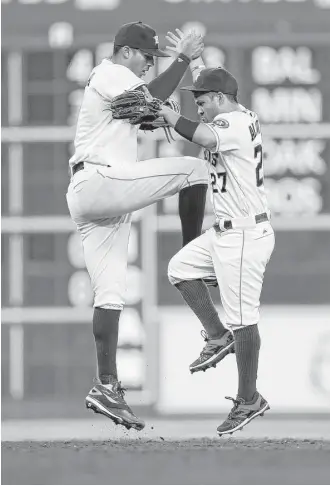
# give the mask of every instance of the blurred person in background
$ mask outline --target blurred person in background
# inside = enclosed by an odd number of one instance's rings
[[[141,22],[132,22],[122,26],[115,36],[113,56],[105,59],[93,69],[88,81],[79,115],[75,139],[75,152],[70,161],[71,179],[67,195],[67,201],[71,216],[82,238],[85,262],[90,276],[94,295],[93,333],[95,339],[98,369],[96,383],[86,398],[86,406],[95,412],[103,414],[115,422],[129,428],[142,429],[145,423],[135,415],[124,399],[124,391],[118,379],[116,358],[119,320],[125,301],[128,242],[131,224],[131,213],[179,192],[179,210],[184,245],[201,234],[208,180],[207,164],[199,159],[186,157],[147,160],[137,164],[137,143],[138,127],[126,121],[114,119],[108,107],[112,99],[125,91],[144,90],[146,94],[165,101],[176,88],[192,60],[200,56],[204,47],[202,37],[192,32],[182,37],[174,49],[176,58],[166,71],[146,85],[142,78],[154,63],[154,57],[169,57],[158,46],[158,37],[151,27]]]
[[[230,352],[235,351],[238,370],[239,384],[236,400],[230,397],[234,405],[227,418],[217,429],[219,435],[233,433],[270,408],[268,403],[257,390],[256,386],[260,344],[260,337],[258,327],[260,299],[265,270],[274,248],[274,232],[270,223],[270,214],[264,188],[262,157],[262,139],[258,116],[238,103],[238,87],[236,79],[223,68],[206,68],[200,59],[191,64],[194,85],[183,89],[193,92],[201,122],[189,120],[164,105],[161,113],[179,135],[205,148],[205,157],[209,164],[210,186],[216,222],[214,226],[179,251],[170,261],[168,270],[169,280],[179,291],[185,301],[203,324],[206,344],[199,357],[190,367],[191,373],[213,367]],[[212,276],[217,278],[227,323],[233,334],[221,322],[208,290],[203,280]],[[170,33],[168,38],[175,47],[184,35],[178,30],[176,36]]]

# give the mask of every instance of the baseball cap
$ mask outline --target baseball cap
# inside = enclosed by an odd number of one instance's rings
[[[181,88],[182,90],[186,90],[194,92],[208,92],[212,91],[217,92],[221,92],[224,94],[237,95],[238,91],[238,85],[236,80],[233,75],[223,68],[219,67],[217,68],[207,68],[201,71],[200,75],[197,78],[193,85]]]
[[[170,57],[167,53],[159,49],[158,44],[159,42],[155,30],[148,25],[139,21],[125,24],[120,28],[116,35],[114,40],[114,44],[120,46],[126,46],[138,49],[147,54],[158,57]]]

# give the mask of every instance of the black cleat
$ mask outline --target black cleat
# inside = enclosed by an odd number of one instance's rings
[[[102,414],[111,419],[116,425],[122,425],[128,429],[133,428],[137,430],[142,430],[145,426],[145,422],[136,417],[124,399],[124,390],[115,378],[110,377],[110,383],[106,385],[99,383],[92,388],[86,398],[86,407],[96,413]]]
[[[234,353],[234,337],[231,331],[226,331],[222,337],[218,339],[209,339],[205,331],[202,329],[201,333],[203,337],[207,344],[204,347],[199,357],[191,364],[189,368],[191,373],[202,371],[206,371],[208,368],[213,367],[215,368],[218,363],[229,353]]]
[[[232,434],[232,433],[242,429],[246,425],[255,418],[259,416],[263,416],[266,411],[270,409],[270,407],[268,403],[262,396],[259,392],[255,392],[255,401],[251,404],[249,403],[247,404],[244,399],[240,398],[234,399],[230,397],[226,397],[234,402],[234,407],[233,407],[225,421],[217,428],[217,432],[220,437],[225,434]]]

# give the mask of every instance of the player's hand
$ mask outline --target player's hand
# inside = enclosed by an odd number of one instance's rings
[[[171,45],[166,47],[167,50],[178,54],[182,53],[192,60],[200,57],[204,49],[203,36],[198,34],[194,31],[190,31],[184,34],[183,32],[176,28],[176,34],[168,31],[166,38],[170,43]]]
[[[159,114],[159,116],[163,116],[166,120],[166,115],[170,114],[173,110],[169,107],[163,104],[160,109]]]

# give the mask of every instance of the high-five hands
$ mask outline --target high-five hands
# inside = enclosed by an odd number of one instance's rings
[[[176,34],[168,31],[166,38],[170,43],[171,45],[167,46],[166,49],[176,54],[183,54],[191,60],[198,59],[196,58],[200,57],[204,49],[203,35],[198,34],[194,31],[190,31],[184,34],[180,29],[176,29]]]

